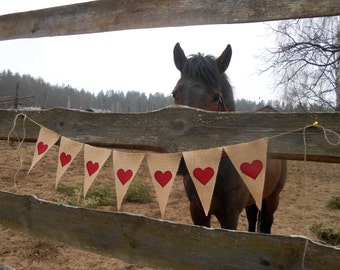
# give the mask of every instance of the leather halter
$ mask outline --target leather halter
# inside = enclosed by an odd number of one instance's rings
[[[223,98],[222,93],[219,97],[218,104],[218,111],[230,112],[229,111],[229,110],[226,105]]]

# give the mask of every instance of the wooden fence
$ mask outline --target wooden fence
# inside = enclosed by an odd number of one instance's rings
[[[0,190],[0,221],[5,225],[42,239],[47,239],[119,258],[129,262],[161,268],[165,268],[216,269],[264,269],[270,268],[291,269],[335,269],[340,263],[340,249],[316,244],[306,238],[254,234],[176,224],[129,214],[111,213],[59,205],[28,196],[21,196]],[[340,147],[328,145],[322,127],[340,133],[340,113],[298,114],[259,113],[218,113],[180,107],[172,107],[155,112],[140,114],[98,114],[60,109],[23,112],[28,116],[48,128],[77,141],[99,146],[108,146],[156,150],[163,152],[173,152],[221,146],[249,141],[264,137],[270,137],[287,132],[287,134],[270,140],[268,151],[271,158],[302,159],[306,153],[307,160],[334,162],[340,163]],[[219,1],[215,0],[201,1],[107,1],[99,1],[8,15],[0,16],[0,40],[89,33],[129,29],[154,27],[207,24],[249,22],[308,17],[336,15],[340,14],[339,0],[311,1],[273,1],[269,0]],[[17,111],[0,111],[0,139],[6,139]],[[39,128],[27,120],[25,140],[34,142],[37,138]],[[302,128],[312,125],[317,120],[320,126],[307,128],[305,134],[307,148],[305,152]],[[22,129],[17,128],[10,139],[15,140],[23,136]],[[326,133],[331,141],[338,139],[334,134]]]
[[[316,4],[315,0],[301,0],[297,1],[285,0],[278,1],[268,0],[244,0],[240,1],[228,0],[221,1],[215,0],[184,0],[180,1],[168,0],[129,1],[117,0],[103,0],[22,13],[0,16],[0,40],[20,38],[29,38],[90,33],[130,29],[195,25],[236,23],[255,22],[285,19],[340,15],[340,6],[338,0],[320,0]]]
[[[80,142],[98,146],[104,146],[120,148],[131,148],[143,150],[153,150],[161,152],[177,152],[225,146],[249,141],[265,137],[274,137],[269,140],[268,153],[270,158],[297,160],[303,160],[305,152],[303,128],[311,125],[316,121],[325,128],[340,133],[340,113],[312,113],[308,114],[292,113],[224,113],[204,111],[183,106],[173,106],[155,112],[126,114],[118,113],[94,113],[58,108],[41,111],[29,111],[23,112],[29,117],[45,127],[50,129],[61,135]],[[331,145],[327,142],[322,128],[310,127],[305,130],[306,147],[306,160],[340,163],[340,147]],[[12,127],[17,111],[0,110],[0,139],[7,139],[8,134]],[[40,127],[30,121],[26,121],[25,137],[27,141],[36,141]],[[22,119],[19,117],[15,134],[11,139],[23,138]],[[335,142],[340,138],[327,131],[326,136],[330,141]],[[280,134],[284,135],[275,137]]]
[[[161,221],[131,214],[105,212],[61,205],[41,200],[29,195],[17,195],[0,191],[0,220],[6,226],[17,229],[40,239],[54,241],[97,253],[116,257],[131,263],[148,266],[167,269],[309,269],[337,269],[339,262],[339,249],[317,244],[303,237],[292,237],[238,232],[219,229],[211,229],[195,226],[178,224],[165,221]]]

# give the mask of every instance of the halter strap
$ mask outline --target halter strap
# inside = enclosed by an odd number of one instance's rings
[[[223,98],[222,93],[219,97],[218,104],[218,111],[230,112],[229,111],[229,110],[226,105]]]

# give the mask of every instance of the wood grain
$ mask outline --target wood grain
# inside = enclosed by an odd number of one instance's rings
[[[279,1],[273,0],[245,0],[241,1],[227,0],[222,1],[214,0],[184,0],[180,1],[166,0],[161,1],[155,0],[142,1],[132,0],[127,1],[119,0],[103,0],[97,1],[13,14],[0,16],[0,40],[23,38],[30,38],[91,33],[133,29],[197,25],[218,24],[253,22],[299,18],[329,16],[340,14],[339,0],[326,0],[315,2],[315,0],[303,0],[297,1],[283,0]]]
[[[153,267],[160,269],[313,269],[336,269],[340,262],[340,249],[320,245],[302,237],[270,235],[231,231],[219,229],[211,229],[195,226],[179,224],[144,217],[131,214],[100,211],[62,205],[41,200],[29,195],[17,195],[0,190],[0,222],[4,225],[43,240],[53,241],[90,251],[122,259],[126,262]]]
[[[268,152],[270,158],[298,160],[303,160],[305,151],[304,144],[303,128],[308,125],[312,125],[316,120],[322,126],[340,134],[340,113],[312,113],[308,114],[292,113],[285,114],[279,113],[229,113],[211,112],[180,106],[174,106],[157,111],[146,113],[123,114],[117,113],[94,113],[58,108],[41,111],[24,111],[23,113],[33,120],[61,135],[76,141],[97,146],[132,149],[151,150],[162,152],[179,152],[217,147],[247,142],[265,137],[280,136],[269,139]],[[306,130],[307,160],[330,162],[340,163],[340,145],[335,146],[327,143],[322,128],[311,127]],[[18,112],[14,111],[0,110],[0,139],[6,139],[13,125],[14,118]],[[36,141],[40,127],[26,119],[25,124],[25,141]],[[23,137],[22,118],[19,118],[15,132],[11,134],[10,139],[15,140]],[[339,142],[339,137],[327,132],[329,139],[333,142]]]

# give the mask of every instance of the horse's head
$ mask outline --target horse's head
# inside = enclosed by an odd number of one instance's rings
[[[176,105],[184,105],[212,111],[235,111],[233,94],[231,86],[224,72],[225,72],[229,65],[231,59],[232,51],[230,44],[217,59],[211,55],[205,56],[201,54],[193,55],[188,58],[185,55],[179,43],[177,43],[174,48],[174,61],[177,68],[181,73],[181,77],[172,93]]]

